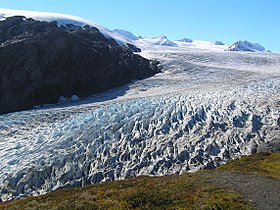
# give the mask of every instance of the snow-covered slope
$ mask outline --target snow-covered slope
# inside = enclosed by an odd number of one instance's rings
[[[224,51],[229,46],[225,45],[217,45],[214,43],[209,41],[195,40],[191,41],[193,42],[189,42],[175,41],[175,42],[178,48],[181,48],[185,50],[192,48],[190,49],[210,50],[219,51]]]
[[[138,40],[138,37],[136,36],[131,32],[121,29],[114,29],[113,31],[131,40],[135,40],[134,41]]]
[[[241,41],[238,41],[231,45],[225,50],[230,51],[240,51],[257,52],[266,52],[266,49],[261,45],[257,43],[252,43],[245,40],[243,41],[239,40]]]
[[[158,37],[148,38],[143,38],[138,40],[135,44],[139,46],[152,46],[150,47],[155,46],[176,46],[176,44],[168,39],[166,36],[162,35]]]

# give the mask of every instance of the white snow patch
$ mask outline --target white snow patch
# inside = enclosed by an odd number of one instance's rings
[[[136,36],[132,33],[128,31],[121,29],[114,29],[113,31],[131,40],[135,40],[134,41],[138,40],[138,37]]]

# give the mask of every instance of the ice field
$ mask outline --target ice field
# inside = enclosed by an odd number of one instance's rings
[[[41,194],[64,187],[84,186],[89,184],[143,175],[158,175],[177,174],[215,167],[239,156],[255,153],[259,145],[274,140],[279,140],[280,132],[280,55],[272,53],[256,53],[226,52],[215,50],[202,50],[189,48],[155,47],[142,51],[141,56],[160,60],[163,66],[162,73],[141,81],[135,81],[125,86],[73,102],[66,102],[55,105],[48,105],[21,112],[0,115],[0,193],[2,201],[33,195]]]

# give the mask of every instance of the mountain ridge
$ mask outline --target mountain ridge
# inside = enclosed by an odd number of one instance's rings
[[[2,21],[5,17],[18,16],[25,16],[28,18],[32,18],[39,21],[45,21],[49,22],[56,21],[60,25],[64,25],[71,24],[82,27],[86,25],[98,28],[103,35],[108,38],[113,38],[119,45],[126,46],[131,44],[141,49],[146,49],[147,47],[160,46],[167,47],[171,46],[175,46],[179,48],[183,48],[187,49],[189,47],[195,48],[202,49],[206,48],[211,50],[228,51],[267,52],[264,49],[260,50],[262,46],[258,44],[258,46],[254,45],[257,49],[251,46],[251,47],[246,46],[240,47],[240,40],[228,46],[226,45],[221,45],[221,41],[219,42],[220,48],[216,47],[218,42],[207,42],[207,48],[205,44],[200,45],[201,42],[198,40],[193,40],[188,38],[180,39],[176,41],[168,40],[166,36],[162,35],[158,37],[139,39],[133,33],[126,30],[120,29],[110,30],[105,27],[79,17],[64,14],[43,12],[37,12],[20,10],[0,9],[0,13]],[[255,43],[248,42],[249,46]],[[197,43],[192,44],[193,41]],[[239,47],[236,46],[238,43]]]
[[[253,52],[267,52],[267,51],[263,46],[258,43],[252,43],[248,41],[245,40],[243,41],[240,40],[236,42],[229,46],[226,50],[227,51],[236,51]]]
[[[87,26],[81,27],[70,24],[63,26],[57,26],[56,22],[42,22],[18,16],[14,16],[0,22],[0,58],[1,62],[0,67],[1,76],[0,81],[0,114],[32,108],[33,106],[58,102],[60,97],[70,97],[77,94],[80,97],[84,97],[119,86],[126,84],[132,80],[145,78],[153,75],[159,72],[156,67],[152,62],[133,53],[125,47],[118,45],[114,39],[109,39],[102,35],[97,28]],[[132,45],[127,47],[134,49]]]

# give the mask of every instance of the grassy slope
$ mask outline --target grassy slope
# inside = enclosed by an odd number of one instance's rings
[[[273,153],[275,154],[267,153],[259,153],[249,156],[243,157],[237,161],[233,161],[225,165],[220,167],[216,170],[236,172],[248,174],[264,176],[280,179],[280,153]]]
[[[0,209],[252,209],[251,204],[242,198],[240,194],[230,189],[215,185],[209,181],[212,176],[211,171],[204,171],[192,174],[187,173],[179,176],[149,177],[139,177],[121,181],[117,181],[93,185],[87,187],[61,190],[55,192],[40,196],[25,199],[13,202],[0,204]],[[280,178],[280,154],[261,153],[247,157],[244,157],[239,160],[230,163],[215,170],[219,170],[230,171],[268,176],[276,178]]]

